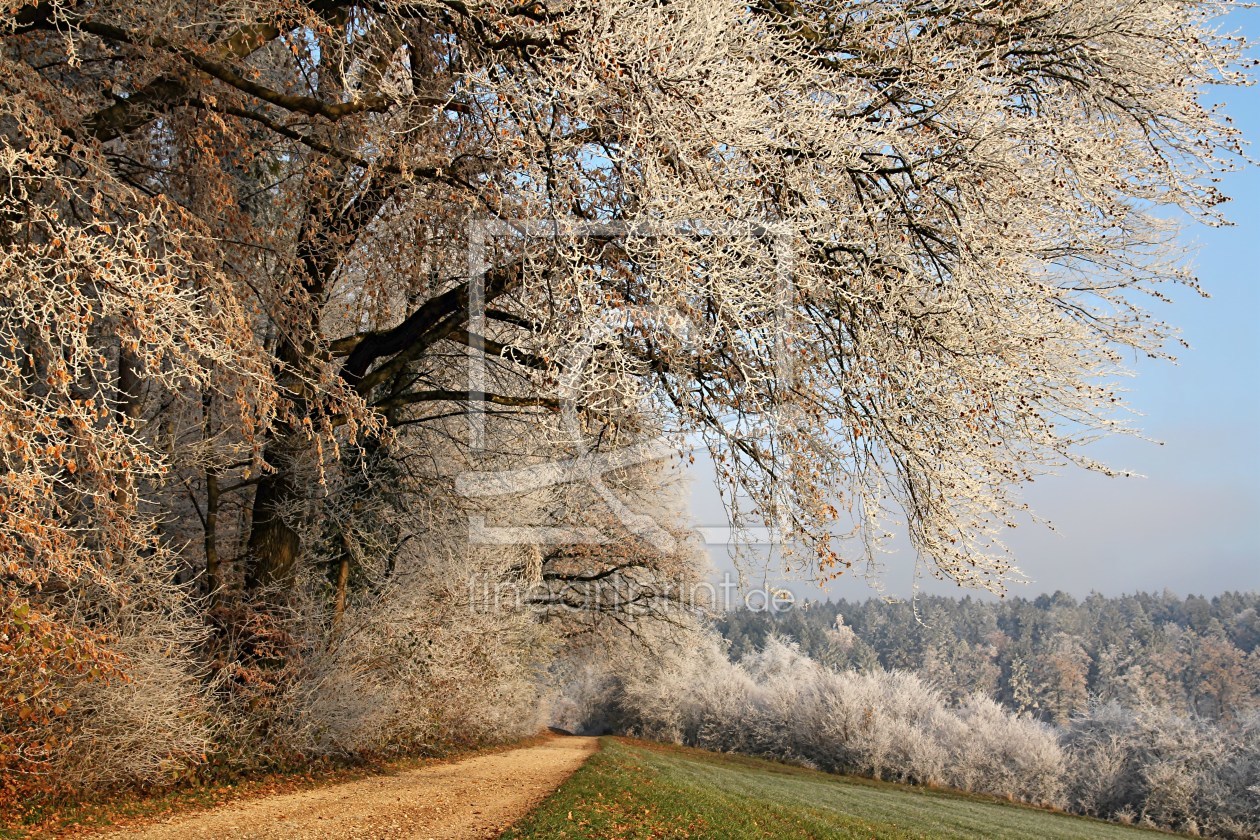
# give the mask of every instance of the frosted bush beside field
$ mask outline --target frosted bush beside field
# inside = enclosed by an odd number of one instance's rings
[[[614,689],[614,677],[608,671],[603,661],[593,661],[589,658],[560,658],[551,668],[552,680],[558,690],[550,711],[549,724],[564,731],[574,733],[582,732],[602,734],[611,729],[606,701]]]
[[[649,668],[635,669],[622,678],[611,701],[618,707],[622,728],[643,737],[800,763],[835,772],[855,773],[892,781],[942,785],[980,791],[1046,805],[1063,805],[1064,755],[1053,730],[1034,721],[1011,716],[991,701],[976,698],[958,709],[948,708],[941,694],[913,674],[898,672],[834,672],[803,656],[795,645],[773,639],[762,651],[731,664],[715,639],[707,638],[687,656],[675,652]]]
[[[1233,748],[1227,758],[1220,763],[1217,776],[1231,803],[1230,808],[1221,816],[1237,827],[1241,835],[1244,827],[1251,826],[1254,833],[1260,833],[1260,711],[1253,710],[1239,722],[1238,735],[1233,741]]]
[[[954,706],[921,677],[906,672],[830,670],[801,653],[795,645],[772,637],[762,650],[731,663],[719,639],[702,634],[690,645],[664,650],[600,683],[606,695],[601,720],[613,720],[623,732],[648,738],[787,761],[833,772],[859,774],[890,781],[950,787],[1108,818],[1221,837],[1260,838],[1260,715],[1251,714],[1229,730],[1159,709],[1126,710],[1114,704],[1097,705],[1063,729],[1013,713],[987,697],[975,695]]]
[[[951,763],[959,775],[949,782],[954,787],[1000,793],[1025,801],[1057,807],[1066,805],[1064,780],[1068,762],[1056,729],[1031,718],[1013,715],[988,697],[972,696],[954,714],[961,725],[952,728],[953,757]]]
[[[64,718],[81,734],[55,758],[50,770],[75,789],[163,784],[193,771],[213,755],[218,763],[239,768],[273,766],[296,758],[432,751],[524,737],[541,730],[550,689],[542,672],[555,646],[553,633],[523,608],[473,609],[456,567],[479,562],[488,574],[502,574],[503,557],[471,557],[431,540],[400,558],[395,576],[370,593],[351,599],[337,627],[317,591],[326,582],[312,575],[276,632],[292,645],[283,667],[267,673],[266,685],[235,677],[248,661],[226,661],[213,670],[196,655],[209,632],[197,618],[191,590],[171,583],[175,576],[167,555],[146,556],[119,568],[111,584],[90,591],[85,603],[98,612],[128,677],[84,681],[68,694]]]
[[[1073,805],[1083,813],[1112,818],[1130,815],[1145,824],[1224,837],[1260,837],[1260,715],[1252,712],[1228,730],[1154,706],[1128,710],[1113,703],[1095,705],[1089,714],[1074,720],[1063,736],[1074,760],[1068,779]]]

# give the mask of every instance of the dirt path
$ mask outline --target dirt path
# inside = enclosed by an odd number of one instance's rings
[[[469,840],[495,837],[559,786],[596,748],[596,738],[556,736],[540,745],[326,787],[229,804],[209,812],[172,818],[169,822],[96,836],[132,840],[203,838],[340,838]]]

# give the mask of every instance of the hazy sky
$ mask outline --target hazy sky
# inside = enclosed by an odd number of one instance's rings
[[[1226,590],[1260,590],[1260,309],[1260,167],[1229,175],[1224,186],[1233,199],[1226,212],[1236,225],[1227,229],[1187,228],[1183,239],[1198,246],[1193,260],[1210,300],[1179,290],[1173,305],[1159,305],[1156,314],[1181,328],[1193,348],[1180,354],[1179,365],[1142,360],[1131,365],[1139,375],[1128,383],[1130,404],[1145,415],[1138,423],[1145,434],[1163,442],[1163,446],[1132,439],[1113,439],[1091,446],[1089,453],[1103,462],[1143,474],[1145,478],[1111,479],[1076,470],[1039,480],[1024,495],[1038,513],[1055,524],[1056,532],[1033,526],[1019,528],[1005,537],[1030,583],[1013,588],[1011,593],[1030,596],[1061,589],[1081,596],[1093,590],[1108,594],[1167,588],[1179,594],[1216,594]],[[1253,143],[1252,154],[1260,157],[1260,89],[1211,91],[1208,100],[1225,102],[1226,110]],[[698,463],[693,482],[693,511],[698,525],[716,525],[723,520],[709,479]],[[905,549],[887,558],[883,578],[886,595],[906,596],[911,593],[913,558]],[[1242,30],[1260,42],[1260,12],[1232,12],[1225,28]],[[830,586],[833,597],[864,597],[875,593],[860,577]],[[956,586],[927,581],[924,592],[959,592]],[[817,597],[818,590],[798,582],[790,586],[800,597]]]

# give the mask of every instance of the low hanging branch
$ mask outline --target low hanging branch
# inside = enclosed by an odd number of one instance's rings
[[[540,397],[522,397],[471,391],[426,390],[410,392],[374,403],[373,407],[383,412],[423,402],[443,401],[466,402],[483,402],[498,405],[517,407],[543,407],[558,410],[560,406],[559,399]]]

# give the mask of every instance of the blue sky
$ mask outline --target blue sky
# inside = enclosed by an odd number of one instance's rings
[[[1132,365],[1138,376],[1128,383],[1130,405],[1144,415],[1136,425],[1162,445],[1125,437],[1095,443],[1088,453],[1111,465],[1141,473],[1145,478],[1108,478],[1076,470],[1040,480],[1024,495],[1040,515],[1054,523],[1055,531],[1025,525],[1006,537],[1030,583],[1012,588],[1012,594],[1029,596],[1062,590],[1081,596],[1093,590],[1108,594],[1169,589],[1181,595],[1260,589],[1260,166],[1227,176],[1229,228],[1188,227],[1182,237],[1197,248],[1192,261],[1211,299],[1180,290],[1171,305],[1157,305],[1157,315],[1179,327],[1191,346],[1174,365],[1142,359]],[[1260,88],[1210,90],[1207,100],[1222,102],[1260,157]],[[904,549],[887,558],[882,578],[885,594],[906,597],[912,592],[914,557]],[[717,525],[720,515],[708,480],[697,469],[693,489],[693,510],[698,524]],[[1225,29],[1240,29],[1260,42],[1260,11],[1240,10],[1229,15]],[[833,584],[826,593],[834,597],[864,597],[876,593],[859,577]],[[789,585],[802,597],[818,597],[818,589],[798,581]],[[956,586],[927,581],[924,592],[959,592]],[[714,555],[720,569],[725,566],[720,548]]]

